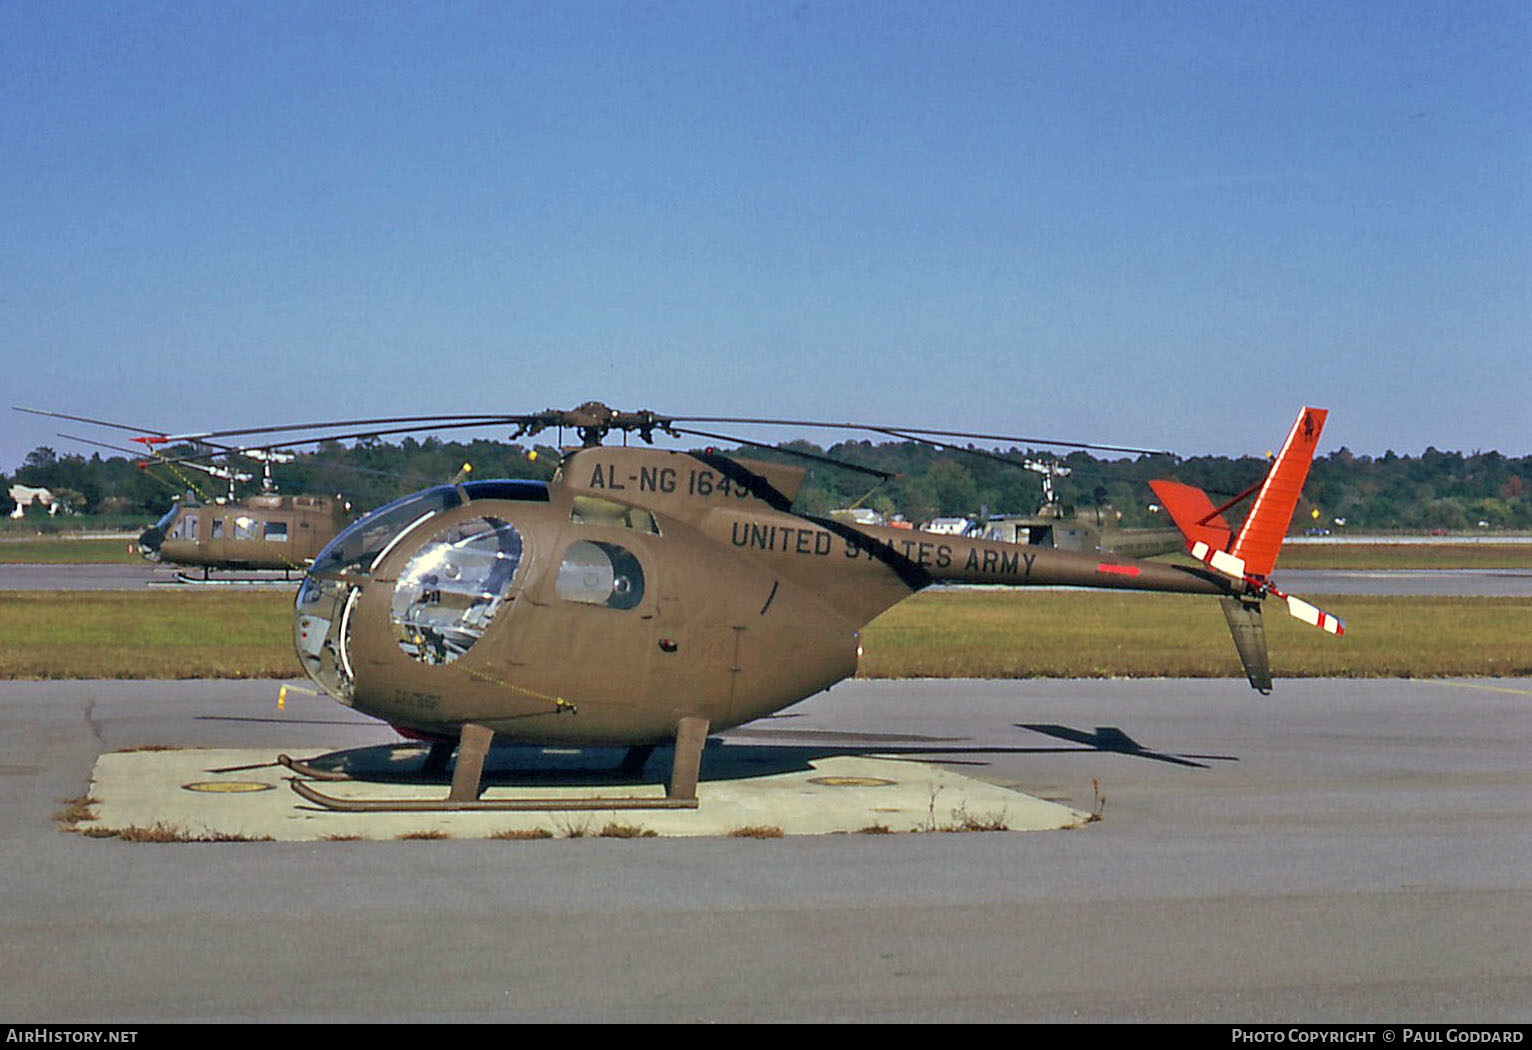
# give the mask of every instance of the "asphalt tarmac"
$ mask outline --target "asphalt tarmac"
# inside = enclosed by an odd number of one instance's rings
[[[80,1021],[893,1021],[1098,1020],[1526,1023],[1532,1016],[1532,680],[1282,681],[1267,699],[1232,681],[847,682],[776,717],[726,734],[720,746],[799,756],[896,752],[1103,817],[1070,831],[804,835],[781,837],[479,839],[139,844],[60,831],[54,815],[87,790],[99,754],[149,746],[304,751],[388,744],[393,733],[329,701],[292,695],[279,711],[274,682],[3,682],[0,691],[0,1016],[9,1022]]]

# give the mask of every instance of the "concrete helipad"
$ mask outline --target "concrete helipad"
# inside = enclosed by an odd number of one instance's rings
[[[95,820],[78,823],[78,830],[96,833],[134,829],[172,840],[264,839],[281,840],[625,836],[819,835],[841,833],[1052,830],[1080,826],[1090,815],[922,762],[867,755],[823,755],[796,762],[775,763],[758,748],[710,746],[696,810],[614,810],[424,813],[351,813],[330,811],[303,800],[289,788],[290,771],[274,762],[278,750],[183,749],[106,752],[96,762],[91,793]],[[618,781],[609,772],[615,752],[598,753],[522,748],[491,752],[482,799],[663,797],[666,762],[658,754],[639,783]],[[445,799],[446,781],[423,781],[419,773],[424,751],[404,743],[323,755],[292,749],[293,756],[351,772],[358,780],[315,782],[324,793],[349,799]]]

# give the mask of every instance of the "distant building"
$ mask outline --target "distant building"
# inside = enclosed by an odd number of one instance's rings
[[[10,516],[14,519],[22,518],[35,501],[40,499],[50,516],[57,514],[61,508],[61,504],[54,498],[51,490],[29,486],[17,483],[10,486],[8,492],[15,506]]]
[[[921,526],[923,531],[939,534],[956,535],[967,535],[975,524],[970,519],[962,517],[937,517]]]
[[[858,525],[880,525],[885,524],[885,519],[877,512],[869,508],[843,508],[830,511],[830,517],[834,519],[846,520]]]

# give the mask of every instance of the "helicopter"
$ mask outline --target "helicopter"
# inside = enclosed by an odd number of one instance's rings
[[[173,471],[186,485],[165,513],[139,535],[136,545],[141,556],[151,562],[201,570],[200,578],[180,570],[175,578],[182,583],[263,582],[267,580],[213,579],[213,571],[282,570],[284,581],[308,564],[349,521],[351,506],[344,498],[325,495],[291,495],[278,492],[272,474],[272,465],[293,462],[293,453],[276,449],[204,445],[205,451],[165,457],[154,446],[181,439],[169,438],[164,432],[88,418],[13,406],[18,411],[132,431],[147,451],[139,451],[70,434],[61,437],[138,457],[141,470],[157,465]],[[262,464],[260,493],[237,498],[236,485],[254,480],[254,475],[234,467],[200,461],[211,458],[243,458]],[[200,491],[182,469],[198,472],[227,483],[227,495],[212,496]]]
[[[1327,415],[1324,409],[1304,408],[1264,481],[1244,495],[1255,502],[1237,532],[1222,515],[1240,500],[1216,507],[1202,490],[1172,481],[1156,488],[1198,564],[1169,564],[1104,553],[927,534],[798,513],[791,509],[807,468],[738,454],[651,448],[655,434],[720,437],[693,427],[716,422],[852,427],[904,435],[908,428],[624,412],[593,402],[526,415],[397,418],[226,432],[206,438],[284,433],[308,427],[410,427],[514,425],[513,440],[555,427],[577,431],[582,444],[565,449],[551,481],[463,481],[426,488],[367,513],[338,534],[309,564],[295,599],[292,622],[296,654],[308,678],[332,698],[430,745],[424,769],[443,774],[456,753],[447,799],[338,799],[313,784],[346,776],[284,755],[296,793],[318,806],[345,811],[694,808],[706,735],[772,714],[855,674],[864,626],[889,606],[934,583],[1045,585],[1199,594],[1219,599],[1250,685],[1264,694],[1272,688],[1261,615],[1264,598],[1282,599],[1291,615],[1338,636],[1345,628],[1335,617],[1277,589],[1269,578]],[[481,799],[484,758],[496,737],[526,745],[625,747],[624,771],[640,771],[656,746],[675,745],[664,798]],[[937,437],[994,437],[923,430]],[[615,431],[624,445],[602,444]]]
[[[138,536],[137,547],[146,560],[203,569],[201,582],[210,582],[213,570],[283,570],[285,577],[305,566],[343,528],[350,507],[343,501],[328,496],[296,495],[265,492],[237,500],[177,500],[161,519]],[[200,582],[183,572],[176,577],[183,582]]]
[[[1056,478],[1070,476],[1072,469],[1054,461],[1026,458],[1016,465],[1042,476],[1043,503],[1034,514],[991,514],[985,507],[977,518],[961,519],[959,527],[942,530],[1018,544],[1067,550],[1106,551],[1137,558],[1145,558],[1180,551],[1183,547],[1183,534],[1176,528],[1125,528],[1121,526],[1122,512],[1109,505],[1079,506],[1062,503],[1054,484]]]

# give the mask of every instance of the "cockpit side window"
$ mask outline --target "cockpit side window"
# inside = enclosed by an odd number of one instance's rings
[[[581,540],[573,543],[566,549],[555,580],[555,592],[564,600],[621,609],[633,609],[642,602],[644,590],[644,574],[638,559],[624,547],[609,543]]]
[[[646,509],[632,506],[594,496],[576,495],[573,500],[571,522],[575,524],[585,524],[616,528],[623,528],[658,535],[660,531],[652,513]]]

